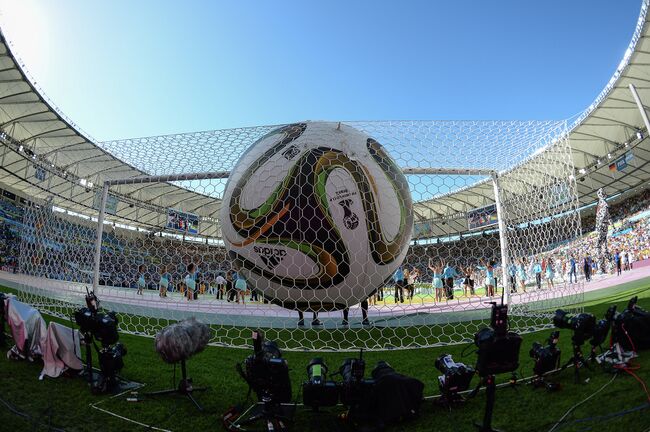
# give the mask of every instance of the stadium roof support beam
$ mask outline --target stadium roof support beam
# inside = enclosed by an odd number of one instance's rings
[[[646,127],[646,129],[650,134],[650,121],[644,106],[638,94],[634,84],[630,83],[629,88],[635,101],[637,105],[644,123]]]

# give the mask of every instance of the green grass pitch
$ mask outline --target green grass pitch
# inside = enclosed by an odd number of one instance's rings
[[[196,385],[212,387],[209,391],[195,394],[206,410],[200,414],[186,398],[178,396],[147,398],[140,402],[127,402],[125,397],[92,396],[87,386],[80,378],[66,378],[38,380],[41,364],[11,361],[0,355],[0,398],[11,405],[0,404],[0,430],[13,431],[33,430],[48,431],[50,426],[70,431],[113,431],[148,430],[144,427],[129,423],[90,407],[92,403],[101,402],[101,408],[154,427],[176,431],[199,431],[222,430],[220,417],[231,405],[245,402],[247,387],[235,371],[235,365],[251,353],[247,350],[210,347],[188,361],[188,370]],[[561,384],[561,389],[553,393],[523,384],[497,389],[493,426],[508,431],[548,431],[569,408],[593,393],[613,377],[595,364],[591,370],[582,369],[582,383],[573,384],[573,369],[566,369],[550,379]],[[641,409],[622,415],[622,411],[643,405],[647,400],[641,385],[630,376],[623,373],[601,392],[574,411],[558,431],[645,431],[650,429],[650,409]],[[460,357],[465,344],[438,348],[365,353],[368,376],[377,361],[386,360],[399,372],[416,377],[425,383],[425,395],[437,395],[437,371],[434,366],[435,359],[442,353],[451,353],[456,361],[474,365],[476,357],[472,348],[465,357]],[[159,390],[173,386],[173,367],[162,362],[154,350],[153,339],[129,335],[120,335],[128,350],[122,376],[147,385],[140,392]],[[424,402],[418,420],[391,427],[387,431],[474,431],[473,421],[482,419],[485,402],[485,392],[480,392],[477,397],[450,411]],[[585,310],[600,318],[612,303],[622,310],[631,296],[638,294],[642,308],[650,309],[650,277],[585,295]],[[300,384],[306,377],[305,368],[311,357],[322,356],[333,371],[352,353],[328,353],[286,352],[295,397],[299,395]],[[317,415],[299,406],[292,431],[337,431],[336,415],[343,411],[341,407],[321,410]],[[550,330],[525,335],[520,356],[519,377],[531,376],[533,363],[528,354],[533,341],[545,342]],[[640,367],[636,374],[650,384],[650,351],[643,351],[635,361]],[[562,329],[559,345],[564,363],[571,355],[570,331]],[[13,413],[9,408],[28,415],[25,419]],[[507,380],[510,376],[500,376],[501,381]],[[475,376],[472,387],[478,382]]]

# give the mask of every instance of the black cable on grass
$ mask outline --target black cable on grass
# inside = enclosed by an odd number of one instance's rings
[[[4,405],[10,412],[29,421],[34,425],[42,426],[48,428],[48,431],[61,432],[67,432],[63,429],[55,427],[50,424],[45,424],[38,421],[38,419],[33,417],[26,413],[22,412],[17,409],[10,403],[1,398],[0,399],[0,403]],[[51,421],[51,415],[50,418]]]
[[[637,412],[650,408],[650,403],[646,403],[641,405],[623,410],[599,416],[594,416],[576,419],[572,421],[565,423],[565,425],[588,422],[589,421],[605,421],[620,417]],[[593,428],[593,426],[588,426],[579,430],[589,430]]]
[[[603,390],[613,382],[619,374],[615,374],[610,381],[604,384],[604,385],[581,401],[577,403],[570,408],[565,413],[551,428],[548,432],[552,432],[556,430],[560,427],[565,423],[565,418],[570,414],[577,408],[585,403],[591,399]]]

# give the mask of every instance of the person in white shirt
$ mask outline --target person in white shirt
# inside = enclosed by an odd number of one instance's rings
[[[215,282],[217,287],[216,298],[219,299],[223,300],[224,299],[224,295],[226,288],[226,280],[220,272],[216,277]]]

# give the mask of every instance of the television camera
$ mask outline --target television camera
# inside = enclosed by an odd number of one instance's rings
[[[126,347],[119,342],[118,321],[116,313],[112,311],[105,314],[100,312],[100,303],[94,292],[86,289],[87,293],[85,297],[86,307],[78,309],[74,312],[74,317],[82,335],[82,343],[86,346],[85,365],[85,373],[93,393],[101,393],[119,390],[119,380],[117,376],[124,366],[123,358],[127,353]],[[92,367],[92,353],[91,346],[94,346],[98,354],[101,374],[95,382]],[[95,339],[101,343],[101,349],[94,343]]]
[[[650,313],[637,305],[638,297],[631,298],[625,310],[614,317],[614,321],[612,333],[612,338],[613,342],[618,343],[623,350],[636,352],[637,350],[650,348]]]
[[[330,375],[330,378],[338,375],[342,379],[338,382],[327,379],[328,369],[322,358],[315,358],[311,360],[307,368],[308,380],[303,383],[303,403],[316,411],[320,407],[328,407],[335,406],[339,401],[349,409],[347,418],[356,422],[360,406],[365,401],[372,390],[375,383],[373,379],[365,379],[365,363],[362,349],[358,358],[351,358],[345,359],[337,372]]]
[[[476,372],[474,368],[461,363],[456,363],[450,354],[441,354],[435,361],[434,366],[444,375],[438,376],[438,380],[441,397],[436,401],[441,405],[450,408],[453,403],[460,403],[465,401],[459,393],[467,390],[473,377]]]
[[[616,306],[611,306],[607,311],[604,318],[597,321],[594,315],[587,313],[582,313],[575,315],[570,315],[565,310],[558,309],[553,318],[553,324],[558,328],[565,329],[569,329],[573,331],[572,339],[573,351],[573,355],[563,367],[573,364],[575,368],[574,374],[576,383],[580,381],[579,371],[583,367],[589,367],[587,362],[582,353],[581,347],[588,339],[591,346],[589,360],[595,360],[597,347],[601,346],[606,339],[613,321],[616,316]]]
[[[262,330],[257,330],[252,333],[253,345],[253,354],[247,357],[242,364],[237,364],[237,370],[249,386],[249,391],[254,391],[258,398],[258,403],[245,412],[250,417],[225,425],[232,430],[246,430],[240,428],[246,425],[261,421],[266,425],[268,431],[279,432],[287,431],[295,410],[295,406],[290,409],[285,405],[291,402],[292,393],[287,360],[282,358],[282,354],[275,341],[266,341]]]
[[[334,406],[338,403],[340,390],[339,384],[332,380],[328,380],[328,374],[329,370],[326,364],[322,358],[318,357],[311,360],[307,367],[307,374],[308,380],[302,383],[303,402],[305,406],[311,407],[315,412],[321,407],[330,407]]]
[[[490,327],[485,327],[475,334],[474,342],[478,350],[478,355],[476,369],[482,380],[472,394],[476,395],[481,385],[485,385],[487,401],[483,424],[476,424],[480,432],[494,432],[491,426],[496,390],[495,375],[501,373],[515,372],[519,366],[519,355],[522,339],[517,333],[508,331],[508,306],[503,304],[503,296],[500,304],[491,301],[491,322]]]
[[[533,369],[535,375],[531,383],[535,386],[544,386],[550,390],[554,390],[558,388],[556,384],[547,383],[544,379],[544,375],[559,368],[560,364],[561,351],[557,346],[560,334],[559,331],[553,331],[549,337],[545,346],[538,342],[534,342],[530,351],[529,354],[535,363]]]

